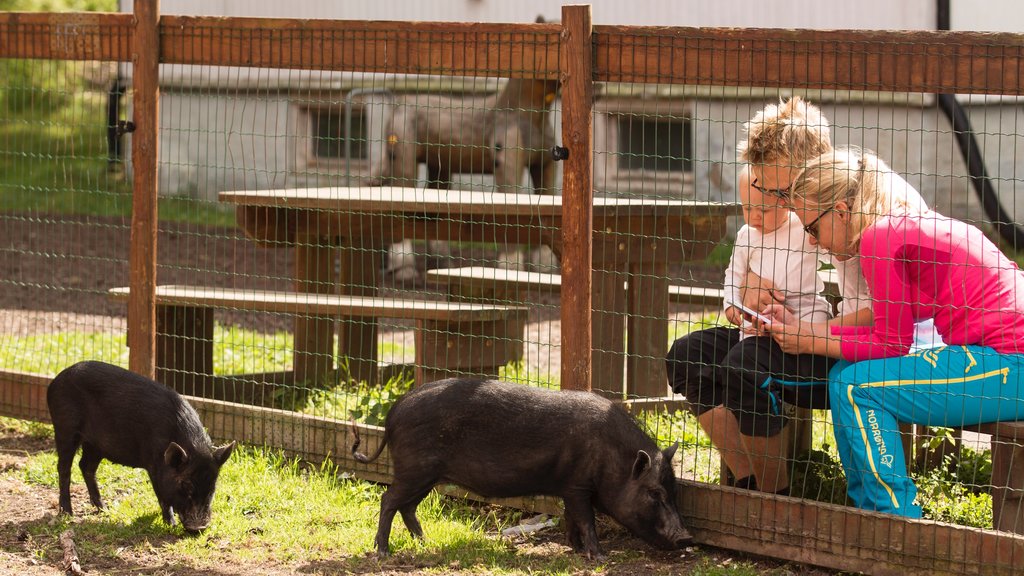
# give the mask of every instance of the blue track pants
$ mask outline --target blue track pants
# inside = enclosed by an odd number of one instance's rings
[[[931,426],[952,427],[999,421],[1024,420],[1024,354],[1001,354],[986,346],[948,346],[924,350],[907,356],[853,363],[841,361],[830,370],[829,385],[833,422],[838,449],[847,478],[850,498],[857,507],[915,518],[921,517],[921,506],[915,502],[916,488],[908,476],[898,424],[902,422]]]

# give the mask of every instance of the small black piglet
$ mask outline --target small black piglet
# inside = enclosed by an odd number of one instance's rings
[[[676,481],[671,461],[677,446],[661,451],[622,407],[589,392],[550,391],[506,382],[453,378],[424,385],[401,397],[387,414],[383,441],[371,457],[357,451],[361,442],[354,422],[352,454],[359,462],[373,462],[389,444],[395,478],[383,496],[375,545],[380,557],[389,554],[389,538],[394,515],[399,511],[411,534],[422,539],[422,529],[414,511],[437,483],[454,483],[486,497],[510,497],[532,495],[551,495],[563,498],[568,545],[592,558],[603,558],[595,526],[595,508],[606,513],[646,542],[668,550],[689,544],[691,536],[683,526],[676,506]]]
[[[72,514],[70,491],[71,466],[78,447],[83,448],[79,464],[92,502],[98,509],[104,506],[94,474],[102,459],[147,471],[159,502],[163,519],[169,525],[173,525],[176,512],[186,530],[196,532],[208,527],[211,517],[211,504],[220,470],[234,448],[234,442],[218,448],[213,447],[195,410],[175,391],[157,382],[116,366],[96,361],[76,363],[62,371],[50,384],[47,391],[47,401],[54,428],[57,456],[61,513]]]

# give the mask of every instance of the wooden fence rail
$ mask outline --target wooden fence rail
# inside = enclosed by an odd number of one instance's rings
[[[594,81],[707,86],[754,86],[768,88],[1011,95],[1024,95],[1024,38],[1021,34],[935,31],[852,31],[614,26],[593,25]],[[564,24],[484,24],[206,17],[164,15],[159,26],[161,63],[403,74],[434,74],[463,76],[557,78],[561,70],[560,37]],[[0,58],[30,58],[130,62],[133,38],[132,14],[0,13]]]
[[[494,77],[559,78],[563,83],[563,140],[574,148],[566,169],[564,196],[575,218],[570,251],[576,255],[565,273],[573,289],[563,290],[563,334],[575,335],[563,340],[563,379],[569,387],[589,388],[590,326],[587,320],[590,269],[589,256],[593,96],[595,82],[889,92],[1024,95],[1024,35],[921,31],[901,32],[591,26],[588,7],[566,7],[561,24],[473,24],[160,16],[157,2],[154,12],[140,14],[0,13],[0,58],[133,62],[136,122],[135,146],[143,146],[135,157],[136,179],[148,153],[155,164],[137,189],[132,241],[146,245],[132,257],[133,269],[142,268],[139,286],[149,286],[154,254],[158,63],[370,73]],[[878,574],[1016,574],[1024,563],[1024,536],[877,515],[854,509],[686,482],[680,484],[681,508],[700,542],[779,558]],[[387,469],[363,469],[346,455],[345,422],[190,397],[215,437],[272,446],[309,459],[330,458],[372,480],[386,480]],[[0,414],[46,422],[45,389],[50,376],[0,372]],[[132,308],[141,320],[133,325],[133,370],[152,368],[152,301],[139,299]],[[379,429],[365,428],[370,443],[379,440]]]

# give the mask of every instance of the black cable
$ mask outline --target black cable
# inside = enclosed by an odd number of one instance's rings
[[[1024,231],[1013,222],[1013,217],[1002,206],[997,192],[989,176],[969,119],[963,107],[953,94],[937,94],[939,106],[951,124],[960,151],[965,162],[972,186],[981,203],[987,217],[995,227],[999,235],[1015,249],[1024,248]],[[937,22],[939,30],[950,30],[950,10],[949,0],[937,0]]]

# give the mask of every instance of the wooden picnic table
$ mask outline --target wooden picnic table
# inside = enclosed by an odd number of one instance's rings
[[[560,256],[562,245],[562,198],[557,196],[388,187],[332,187],[220,192],[220,201],[237,205],[237,220],[252,239],[274,246],[295,246],[296,254],[295,282],[300,291],[374,295],[379,285],[381,249],[402,238],[523,245],[547,245]],[[626,393],[658,397],[667,391],[663,356],[667,350],[669,263],[703,259],[726,234],[726,216],[740,213],[739,204],[644,198],[595,197],[593,209],[593,389],[621,395],[626,361]],[[299,315],[295,324],[296,377],[303,378],[331,370],[323,362],[332,358],[333,320]],[[376,370],[376,324],[372,322],[344,323],[339,340],[339,355],[347,358],[357,378]],[[340,277],[335,276],[335,249],[341,248]],[[628,291],[622,291],[623,281],[631,277]]]

